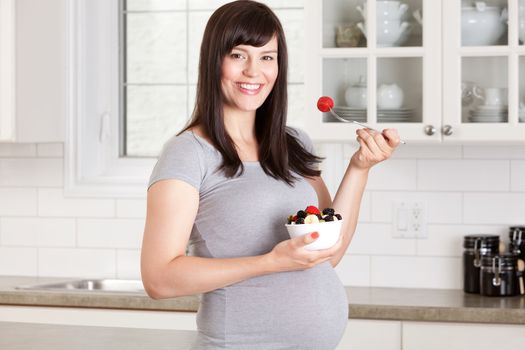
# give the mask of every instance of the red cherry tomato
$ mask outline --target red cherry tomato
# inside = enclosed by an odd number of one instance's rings
[[[321,96],[323,97],[320,97],[317,103],[317,108],[322,112],[329,112],[334,106],[334,102],[330,97],[326,96]]]

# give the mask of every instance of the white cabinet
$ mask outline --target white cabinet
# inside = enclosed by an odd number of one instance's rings
[[[444,349],[451,350],[462,350],[466,349],[487,350],[504,348],[513,349],[523,348],[523,344],[525,344],[525,326],[519,325],[491,325],[479,324],[445,323],[403,322],[402,338],[403,340],[403,350],[440,350]]]
[[[401,322],[397,321],[367,320],[349,319],[345,332],[336,350],[346,350],[350,349],[357,350],[375,350],[379,349],[384,350],[401,350]]]
[[[14,141],[15,137],[15,97],[14,93],[15,87],[15,76],[14,72],[15,66],[15,45],[14,0],[0,0],[0,141]]]
[[[16,322],[37,323],[92,326],[136,328],[151,329],[195,330],[196,330],[196,312],[184,312],[136,310],[100,309],[56,307],[44,307],[0,305],[0,322]]]
[[[355,139],[355,124],[341,122],[328,113],[317,111],[316,104],[318,98],[324,95],[332,97],[335,103],[334,111],[345,119],[364,122],[377,129],[393,127],[398,129],[403,139],[417,143],[422,142],[525,141],[525,108],[520,111],[520,102],[525,102],[525,47],[519,38],[520,28],[525,38],[525,0],[489,0],[462,9],[462,1],[428,0],[404,0],[400,2],[368,0],[315,0],[305,2],[307,48],[305,77],[306,99],[304,128],[316,141],[346,141]],[[469,28],[466,23],[481,23],[481,27]],[[365,84],[366,95],[358,93]],[[479,43],[479,36],[486,39]]]
[[[65,96],[66,82],[65,73],[66,69],[65,60],[65,1],[26,1],[0,0],[0,138],[0,142],[64,142],[66,100]]]

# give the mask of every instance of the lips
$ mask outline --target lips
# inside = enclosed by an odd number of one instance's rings
[[[237,86],[242,93],[249,95],[255,95],[259,93],[264,85],[264,84],[241,83],[240,83],[236,83]]]

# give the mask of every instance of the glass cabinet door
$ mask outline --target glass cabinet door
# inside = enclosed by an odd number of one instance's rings
[[[323,126],[317,133],[322,140],[327,129],[333,131],[331,139],[346,139],[342,135],[352,135],[357,125],[345,122],[358,121],[379,129],[397,127],[406,139],[432,139],[439,140],[440,136],[432,133],[424,135],[422,124],[435,124],[440,115],[441,86],[440,82],[441,60],[440,50],[441,38],[441,16],[424,17],[425,13],[441,13],[441,4],[435,0],[319,0],[306,2],[305,7],[310,7],[306,37],[319,42],[318,48],[313,45],[312,54],[308,53],[307,66],[312,67],[305,78],[307,86],[307,100],[306,111],[314,125]],[[330,96],[334,101],[332,112],[322,113],[311,108],[311,103],[321,96]],[[315,33],[316,28],[320,28],[321,35]]]
[[[444,72],[443,79],[444,91],[443,104],[444,108],[443,125],[444,140],[478,141],[523,140],[523,131],[515,127],[523,126],[520,113],[525,97],[524,61],[523,57],[525,53],[521,34],[525,19],[525,0],[487,0],[483,1],[462,1],[461,5],[457,2],[443,1],[443,18],[444,38],[443,42]]]

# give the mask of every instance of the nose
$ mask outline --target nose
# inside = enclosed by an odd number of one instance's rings
[[[246,63],[243,72],[246,76],[251,76],[249,77],[257,76],[259,73],[259,68],[257,60],[251,58],[246,61]]]

